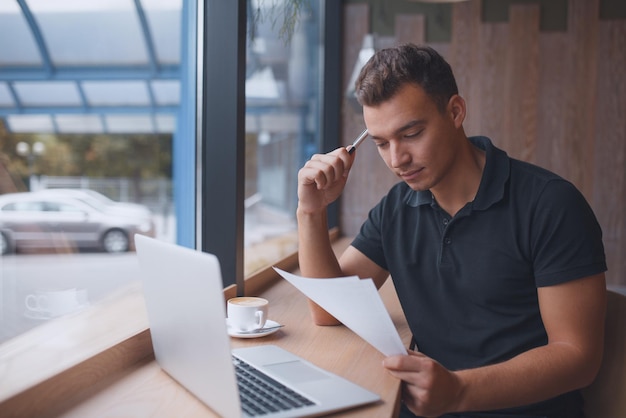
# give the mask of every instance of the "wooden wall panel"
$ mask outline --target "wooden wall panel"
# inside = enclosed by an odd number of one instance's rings
[[[599,0],[569,0],[568,7],[568,40],[566,61],[567,65],[564,80],[568,85],[565,105],[567,113],[564,121],[565,125],[564,146],[558,149],[564,154],[557,158],[568,162],[565,176],[580,188],[583,193],[589,198],[591,194],[592,174],[593,137],[595,109],[594,98],[597,36],[599,5]]]
[[[468,114],[464,125],[467,135],[487,135],[512,156],[533,162],[553,171],[571,181],[583,192],[592,206],[604,231],[604,241],[609,265],[608,282],[613,285],[626,285],[626,106],[626,20],[598,21],[599,0],[568,0],[568,26],[566,32],[539,32],[540,10],[533,4],[512,4],[509,21],[504,23],[485,23],[481,21],[481,0],[470,1],[453,5],[452,22],[452,37],[450,43],[430,44],[450,62],[458,82],[460,93],[467,100]],[[342,200],[342,231],[348,235],[355,235],[368,212],[397,180],[383,163],[371,142],[367,141],[359,150],[355,165]],[[347,44],[356,41],[356,49],[360,48],[362,36],[368,32],[369,16],[368,5],[346,4],[346,11],[346,45],[346,65],[351,71],[356,55],[355,47]],[[420,16],[396,16],[396,43],[408,41],[423,43],[425,24]],[[364,126],[361,112],[344,111],[343,143],[347,145]],[[395,40],[385,39],[387,45]]]
[[[481,9],[481,0],[471,0],[453,5],[452,20],[452,38],[449,53],[447,59],[451,66],[456,77],[460,95],[464,98],[467,104],[467,108],[472,110],[466,117],[464,125],[469,132],[477,132],[482,117],[479,106],[473,106],[480,101],[480,77],[478,56],[476,52],[480,39]]]
[[[626,213],[626,64],[626,21],[608,21],[601,23],[599,29],[597,59],[598,64],[597,81],[595,130],[595,154],[593,160],[594,167],[592,205],[603,228],[605,249],[609,268],[609,283],[626,285],[626,223],[624,217]]]
[[[447,60],[449,60],[450,52],[450,44],[448,43],[442,42],[430,43],[429,41],[428,45],[434,49]]]
[[[506,88],[506,76],[507,56],[509,33],[509,24],[498,23],[494,24],[485,24],[481,26],[479,46],[479,62],[476,76],[480,84],[480,94],[471,107],[467,111],[471,114],[480,112],[480,117],[475,128],[464,127],[468,136],[481,135],[489,137],[498,145],[506,141],[508,133],[505,129],[505,120],[503,113],[507,99],[505,94]]]
[[[401,44],[409,42],[417,44],[423,44],[425,41],[425,19],[423,15],[419,15],[397,15],[395,19],[395,41],[397,44]]]
[[[508,46],[506,57],[506,77],[504,94],[505,100],[504,128],[505,132],[502,145],[511,157],[527,161],[534,162],[535,146],[537,138],[537,109],[538,75],[539,5],[513,5],[510,9],[510,16]]]
[[[567,57],[569,53],[567,49],[568,37],[566,33],[551,32],[553,33],[541,33],[540,38],[539,80],[538,126],[537,131],[538,138],[536,152],[536,163],[562,176],[567,177],[567,159],[558,158],[563,155],[561,149],[568,147],[565,127],[566,119],[566,106],[564,105],[567,95],[568,85],[562,81],[567,71]]]

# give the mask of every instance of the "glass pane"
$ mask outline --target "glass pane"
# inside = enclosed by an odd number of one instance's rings
[[[49,115],[9,115],[7,118],[7,127],[9,131],[17,133],[22,132],[54,132],[54,126],[52,117]]]
[[[34,38],[22,13],[17,1],[0,1],[0,66],[27,66],[40,65],[41,61],[40,54]]]
[[[53,64],[74,66],[81,65],[147,64],[148,56],[139,19],[132,0],[83,1],[79,0],[28,0],[28,4],[38,23],[47,45]]]
[[[159,105],[175,105],[179,104],[180,100],[180,82],[176,80],[156,80],[151,83],[152,89],[156,103]]]
[[[83,90],[89,106],[123,106],[127,105],[131,106],[148,105],[150,101],[147,85],[144,81],[87,81],[82,83]]]
[[[102,120],[100,116],[94,115],[57,115],[55,119],[58,130],[62,133],[100,133],[104,132]]]
[[[297,172],[306,156],[317,150],[320,132],[319,112],[321,63],[319,59],[321,25],[320,14],[320,2],[311,0],[303,2],[293,21],[284,22],[283,17],[291,14],[293,3],[277,1],[253,1],[251,18],[256,22],[249,25],[255,29],[254,38],[249,34],[246,88],[246,144],[245,225],[245,273],[249,274],[260,268],[288,255],[297,249],[295,211],[297,202],[296,189]],[[289,23],[293,23],[293,32],[288,31]]]
[[[59,81],[55,82],[49,81],[31,81],[27,82],[18,82],[14,83],[15,90],[21,104],[25,106],[78,106],[82,103],[79,91],[76,83],[68,81]]]
[[[46,321],[84,310],[124,290],[138,280],[137,263],[132,237],[138,232],[174,243],[176,235],[176,223],[172,191],[172,146],[180,97],[179,67],[168,67],[168,80],[162,80],[160,74],[138,69],[135,64],[147,65],[148,49],[133,0],[86,1],[80,0],[26,0],[36,19],[52,58],[55,77],[51,80],[35,68],[17,68],[5,73],[0,88],[0,220],[0,344]],[[5,42],[5,29],[22,27],[28,40],[33,37],[19,8],[5,8],[6,4],[18,2],[0,0],[0,66],[6,63],[37,63],[19,51],[27,41],[21,39],[20,30],[11,29],[10,42]],[[151,32],[168,35],[164,56],[173,63],[179,63],[179,49],[181,22],[172,24],[172,19],[180,19],[181,0],[151,6],[162,18],[150,18]],[[13,99],[8,83],[12,84],[18,101]],[[70,69],[59,64],[77,66]]]
[[[173,133],[176,128],[176,117],[173,115],[155,115],[156,131],[159,133]]]
[[[150,115],[109,115],[105,117],[106,121],[107,131],[113,133],[129,133],[136,132],[151,133],[155,131],[152,118]]]
[[[0,280],[1,290],[0,343],[48,320],[85,309],[122,289],[137,280],[137,264],[132,246],[133,234],[140,233],[173,242],[175,231],[171,193],[171,134],[157,135],[139,135],[135,131],[121,135],[95,135],[84,132],[77,134],[54,134],[8,133],[0,127],[0,163],[11,175],[2,179],[0,199],[0,251]],[[77,123],[67,130],[77,130],[90,124],[75,117],[66,116],[58,120],[64,124]]]
[[[152,36],[154,40],[157,58],[161,64],[176,64],[180,62],[180,40],[182,0],[142,0],[141,2],[145,11]]]
[[[0,107],[9,107],[14,105],[14,101],[12,97],[9,89],[7,83],[1,82],[0,83]]]

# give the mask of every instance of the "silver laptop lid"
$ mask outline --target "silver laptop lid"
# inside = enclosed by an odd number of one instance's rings
[[[134,235],[140,265],[146,305],[156,360],[166,372],[221,416],[236,417],[241,415],[241,408],[231,355],[231,349],[225,321],[225,305],[219,260],[213,255],[162,242],[140,235]]]

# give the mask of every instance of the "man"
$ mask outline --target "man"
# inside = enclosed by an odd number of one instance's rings
[[[401,179],[371,211],[358,236],[338,260],[333,253],[327,233],[326,207],[340,196],[357,155],[342,147],[324,155],[314,155],[298,173],[299,262],[303,275],[310,277],[334,277],[348,275],[372,278],[379,288],[389,275],[392,279],[418,348],[404,356],[387,357],[382,365],[403,382],[403,416],[445,417],[582,417],[582,399],[578,390],[592,382],[602,361],[605,307],[605,261],[599,225],[584,198],[569,182],[543,169],[508,157],[485,137],[467,138],[462,125],[467,111],[448,63],[432,49],[409,44],[377,52],[363,68],[355,86],[369,135],[387,166]],[[320,325],[337,324],[336,320],[311,303],[313,321]]]

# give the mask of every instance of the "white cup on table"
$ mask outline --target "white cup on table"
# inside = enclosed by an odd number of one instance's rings
[[[264,327],[268,317],[269,303],[266,299],[258,297],[236,297],[228,300],[227,305],[227,313],[229,326],[238,331],[244,331],[244,332],[257,330]]]
[[[75,311],[84,306],[87,301],[87,293],[85,289],[69,288],[71,289],[40,291],[26,295],[25,304],[27,311],[41,316],[56,317],[64,315]]]

